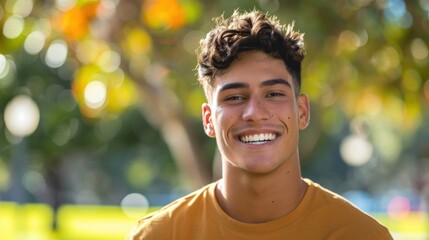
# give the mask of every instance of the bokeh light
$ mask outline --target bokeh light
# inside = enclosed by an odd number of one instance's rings
[[[123,198],[120,205],[123,211],[128,217],[133,218],[137,218],[135,219],[142,217],[146,213],[149,208],[149,202],[147,198],[143,195],[139,193],[130,193]]]
[[[116,71],[109,73],[102,71],[99,66],[91,64],[79,69],[76,73],[72,88],[73,94],[79,105],[82,113],[86,116],[91,118],[100,117],[106,114],[112,114],[116,115],[122,112],[129,107],[136,103],[138,96],[136,88],[132,80],[127,77],[122,70],[118,68]]]
[[[151,164],[149,160],[142,157],[139,158],[134,160],[127,168],[126,176],[131,185],[136,188],[144,188],[150,186],[155,175],[154,171],[151,171]]]
[[[419,0],[420,5],[424,11],[425,10],[427,13],[427,17],[429,20],[429,0]]]
[[[387,212],[390,217],[395,219],[399,219],[407,217],[411,210],[411,205],[409,199],[403,196],[396,196],[392,198],[387,207]]]
[[[107,50],[107,51],[102,52],[97,61],[98,65],[104,72],[109,73],[116,71],[119,67],[121,62],[121,56],[116,52],[111,50]]]
[[[53,24],[55,29],[63,34],[65,38],[68,42],[73,42],[81,40],[85,38],[89,32],[90,26],[91,21],[96,18],[99,1],[84,1],[79,3],[72,1],[60,0],[62,1],[57,1],[57,7],[63,11],[53,17]]]
[[[42,31],[34,31],[28,35],[24,43],[24,48],[26,52],[32,55],[38,54],[43,48],[44,47],[46,38]]]
[[[45,61],[48,66],[52,68],[58,68],[62,66],[65,62],[67,57],[68,51],[68,50],[67,46],[65,42],[61,40],[57,40],[53,42],[52,42],[48,48],[45,58]]]
[[[6,57],[4,55],[0,54],[0,79],[5,77],[8,73],[9,69],[8,71],[8,63]]]
[[[388,0],[387,3],[387,5],[385,11],[385,17],[388,19],[393,21],[401,18],[405,15],[406,11],[406,7],[404,1],[402,0]]]
[[[185,13],[179,2],[176,0],[152,0],[150,1],[145,1],[143,5],[142,12],[143,12],[142,16],[147,24],[149,26],[153,28],[167,28],[176,29],[180,28],[185,24],[186,20]]]
[[[17,15],[12,15],[14,16],[10,16],[6,21],[3,26],[3,35],[8,38],[10,39],[14,39],[18,37],[22,33],[24,29],[25,23],[22,17]]]
[[[25,17],[29,16],[33,9],[33,1],[31,0],[16,0],[13,6],[12,13],[20,16]]]
[[[384,10],[384,16],[386,20],[397,25],[398,26],[402,28],[408,28],[412,25],[413,21],[411,14],[407,11],[406,6],[404,0],[387,0],[387,4]]]
[[[377,149],[377,153],[383,161],[388,162],[393,162],[397,160],[402,150],[403,146],[397,132],[392,129],[392,126],[389,126],[389,122],[381,121],[377,126],[373,128],[373,133],[372,133],[374,145],[375,145]]]
[[[398,51],[392,46],[388,46],[384,48],[377,51],[370,60],[373,65],[380,73],[393,71],[391,72],[395,73],[396,72],[399,66],[401,57]]]
[[[46,186],[45,180],[43,176],[40,172],[34,170],[30,170],[26,172],[25,172],[23,177],[22,178],[23,185],[28,192],[35,194],[42,194],[44,190],[45,192]]]
[[[196,20],[200,13],[200,9],[199,2],[194,0],[183,1],[173,0],[151,0],[143,2],[141,10],[142,14],[141,15],[142,20],[150,27],[156,29],[166,29],[175,30],[179,29],[183,27],[187,24],[192,22]]]
[[[107,93],[106,86],[103,82],[97,80],[90,82],[85,88],[84,93],[84,97],[85,103],[88,107],[96,109],[102,107],[105,102]]]
[[[39,108],[33,100],[27,96],[23,95],[19,95],[10,101],[5,108],[4,119],[7,129],[14,135],[18,137],[24,137],[29,135],[33,133],[37,128],[39,123],[40,115]]]
[[[0,88],[5,88],[9,86],[15,79],[16,70],[16,66],[13,60],[8,56],[2,55],[0,52]]]
[[[97,57],[104,51],[109,48],[104,44],[93,39],[89,39],[79,42],[77,45],[75,53],[78,60],[83,63],[86,64],[92,63],[96,61]]]
[[[66,11],[72,8],[76,5],[76,1],[78,0],[55,0],[56,7],[61,10],[64,11]]]
[[[119,1],[117,0],[101,0],[101,1],[97,9],[97,14],[96,14],[99,19],[107,19],[115,15],[117,5]]]
[[[420,38],[417,38],[413,40],[411,44],[411,52],[413,57],[417,60],[422,60],[428,57],[428,53],[429,53],[428,47],[424,41]]]
[[[130,26],[124,29],[124,34],[125,36],[121,43],[124,53],[127,56],[140,56],[146,54],[151,50],[152,46],[152,40],[150,35],[140,27],[132,27]]]
[[[344,138],[340,146],[340,153],[342,158],[348,165],[353,166],[361,166],[367,163],[371,158],[373,151],[373,147],[371,143],[363,136],[359,134],[352,134]]]
[[[356,50],[358,48],[363,45],[363,44],[360,39],[359,35],[352,31],[347,30],[342,32],[341,32],[339,36],[337,47],[343,49],[343,50],[352,51]]]

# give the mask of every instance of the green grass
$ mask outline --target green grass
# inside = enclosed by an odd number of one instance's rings
[[[378,220],[386,226],[394,236],[396,240],[429,240],[429,217],[427,213],[421,212],[413,212],[411,213],[405,213],[401,215],[393,216],[389,216],[386,214],[377,214],[373,216]]]
[[[51,207],[41,204],[31,204],[19,205],[15,203],[0,202],[0,227],[1,239],[17,240],[26,239],[61,240],[123,240],[127,234],[147,209],[132,209],[133,215],[131,216],[128,211],[124,211],[118,206],[91,206],[65,205],[60,208],[57,213],[57,229],[53,232],[52,225],[55,214]],[[378,214],[372,215],[387,227],[395,237],[395,240],[429,240],[429,216],[424,213],[411,213],[398,216],[390,217],[386,214]],[[153,211],[159,208],[156,207],[148,209],[147,213]]]

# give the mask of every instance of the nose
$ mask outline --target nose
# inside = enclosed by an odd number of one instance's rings
[[[268,119],[270,115],[269,112],[268,108],[264,105],[262,100],[257,98],[252,98],[244,105],[244,109],[242,114],[243,120],[248,121],[254,121],[254,122]]]

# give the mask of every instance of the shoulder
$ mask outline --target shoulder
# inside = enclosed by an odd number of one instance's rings
[[[178,199],[167,205],[163,207],[159,210],[147,215],[147,216],[143,218],[138,222],[143,222],[149,220],[154,220],[161,221],[166,219],[170,219],[174,217],[181,217],[182,215],[186,215],[189,211],[193,211],[205,205],[205,201],[211,197],[213,191],[211,190],[215,188],[216,182],[207,185],[185,196]]]
[[[334,206],[341,209],[345,210],[349,209],[350,211],[354,211],[358,213],[364,213],[352,203],[340,195],[324,187],[317,183],[316,183],[309,179],[303,179],[309,186],[307,191],[308,195],[310,195],[312,200],[314,200],[313,203],[319,206],[317,207],[330,207]]]
[[[172,229],[181,229],[181,225],[185,224],[186,216],[196,216],[206,204],[206,200],[210,199],[211,193],[210,189],[215,187],[216,183],[212,183],[202,188],[176,200],[160,209],[141,218],[131,232],[128,239],[166,239],[173,234]]]
[[[346,236],[351,234],[349,233],[356,233],[355,236],[365,237],[367,240],[369,236],[376,237],[379,239],[392,239],[387,228],[380,223],[374,218],[357,207],[352,203],[338,194],[315,183],[308,179],[305,180],[309,186],[308,194],[311,195],[311,207],[314,214],[313,216],[319,216],[323,222],[324,227],[335,229],[337,234],[343,234]]]
[[[317,199],[317,204],[324,205],[328,205],[333,204],[346,207],[347,208],[352,207],[353,209],[356,208],[352,203],[340,195],[332,191],[309,179],[304,179],[304,180],[308,185],[308,193],[313,199]]]

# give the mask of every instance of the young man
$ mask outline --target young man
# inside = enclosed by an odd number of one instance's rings
[[[204,89],[208,103],[202,105],[202,115],[205,132],[210,137],[215,138],[222,157],[222,179],[173,202],[160,210],[141,219],[130,235],[130,239],[187,239],[247,239],[324,239],[374,239],[381,240],[393,239],[386,228],[338,195],[301,176],[298,147],[299,131],[306,128],[309,122],[310,109],[308,96],[300,93],[301,78],[300,74],[301,63],[305,54],[302,34],[294,31],[293,25],[283,26],[275,19],[256,11],[242,13],[236,12],[228,19],[218,18],[216,27],[201,41],[198,59],[198,78]]]

